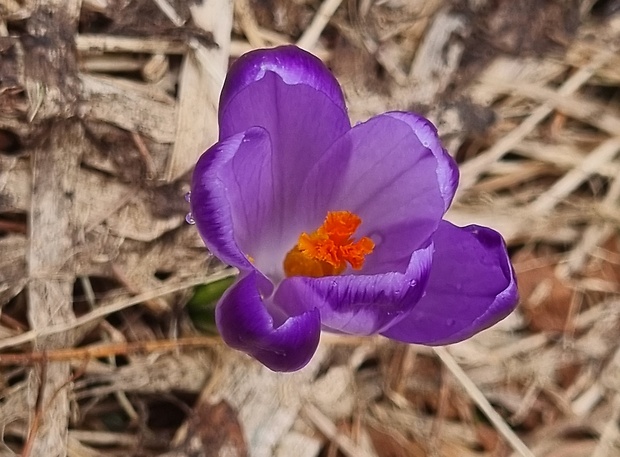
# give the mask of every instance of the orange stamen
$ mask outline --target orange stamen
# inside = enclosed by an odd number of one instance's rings
[[[375,246],[371,238],[365,237],[355,241],[351,238],[362,222],[360,217],[348,211],[329,211],[323,223],[318,229],[310,234],[304,232],[300,235],[297,245],[287,253],[284,262],[284,270],[287,277],[294,276],[305,276],[318,277],[341,274],[349,263],[354,270],[361,270],[366,256],[372,252]]]

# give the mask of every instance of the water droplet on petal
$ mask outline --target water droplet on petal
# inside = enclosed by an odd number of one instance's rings
[[[186,222],[191,225],[194,225],[195,223],[195,221],[191,212],[189,213],[187,213],[187,215],[185,217]]]
[[[187,192],[184,196],[185,201],[189,203],[190,201],[191,203],[191,192]]]
[[[375,244],[375,246],[378,246],[382,244],[384,240],[384,236],[381,232],[377,231],[372,231],[367,235]]]
[[[456,320],[454,319],[447,319],[446,324],[449,327],[451,327],[455,325],[456,324]]]

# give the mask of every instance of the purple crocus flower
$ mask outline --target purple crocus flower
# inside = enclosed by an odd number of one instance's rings
[[[425,118],[410,112],[388,112],[351,127],[340,85],[319,59],[293,46],[250,52],[237,60],[228,73],[221,95],[219,113],[220,140],[202,155],[194,171],[191,192],[191,209],[197,228],[210,252],[241,271],[238,279],[221,298],[216,308],[216,323],[226,344],[245,352],[275,371],[295,371],[307,364],[316,350],[322,330],[351,335],[379,334],[408,343],[440,345],[461,341],[498,322],[513,310],[518,297],[514,275],[502,236],[489,228],[478,226],[457,227],[441,219],[451,203],[458,183],[458,167],[442,146],[434,126]]]

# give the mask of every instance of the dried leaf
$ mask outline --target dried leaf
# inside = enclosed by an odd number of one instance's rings
[[[205,457],[239,457],[248,456],[248,451],[239,421],[237,412],[224,400],[214,405],[203,403],[198,406],[195,411],[195,415],[196,421],[191,421],[189,437],[197,436],[201,441]]]
[[[556,262],[548,255],[533,253],[519,253],[514,259],[517,276],[522,303],[522,310],[533,331],[564,332],[569,324],[568,319],[574,292],[570,287],[557,278],[555,271]],[[530,267],[526,265],[535,265]]]
[[[426,457],[427,454],[424,448],[418,443],[411,441],[404,442],[404,439],[373,428],[369,426],[368,432],[379,457]]]

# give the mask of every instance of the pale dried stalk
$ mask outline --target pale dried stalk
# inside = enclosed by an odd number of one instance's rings
[[[620,435],[617,424],[620,418],[620,393],[616,393],[614,397],[612,410],[613,412],[612,416],[606,424],[604,428],[598,444],[591,456],[592,457],[612,457],[618,455],[620,443]]]
[[[179,82],[179,100],[177,106],[176,133],[174,144],[164,175],[165,181],[172,181],[186,173],[193,167],[201,154],[218,139],[218,125],[217,114],[219,97],[228,64],[233,12],[232,0],[212,0],[191,6],[192,17],[196,25],[213,34],[217,47],[206,48],[196,39],[192,38],[189,43],[190,49],[184,59]]]
[[[568,256],[566,263],[558,265],[557,272],[560,277],[566,277],[577,271],[583,267],[588,257],[601,243],[612,235],[616,229],[616,225],[610,221],[600,225],[593,224],[588,227],[584,233],[579,244],[574,248]],[[611,185],[609,190],[600,207],[604,210],[608,208],[616,208],[620,199],[620,179],[616,178]]]
[[[433,350],[439,357],[446,367],[452,373],[475,403],[487,417],[496,429],[506,440],[512,448],[515,451],[522,457],[535,457],[532,452],[514,432],[489,402],[484,395],[459,365],[446,348],[441,347],[437,347]]]
[[[615,137],[603,142],[586,157],[579,166],[574,168],[567,173],[548,190],[530,205],[531,211],[535,214],[543,215],[547,213],[592,175],[596,170],[612,160],[617,154],[620,149],[620,137]]]
[[[556,110],[570,117],[591,125],[615,137],[620,130],[620,117],[614,111],[603,104],[593,101],[583,96],[563,94],[547,87],[542,87],[532,84],[516,84],[510,81],[495,80],[491,81],[485,78],[484,82],[488,85],[496,88],[500,91],[509,93],[530,99],[553,105]]]
[[[87,53],[98,54],[106,52],[113,53],[141,53],[164,54],[180,55],[185,53],[188,48],[187,44],[181,41],[177,41],[166,39],[162,39],[147,37],[142,38],[105,35],[80,34],[76,36],[76,42],[77,50],[83,53]]]
[[[252,48],[261,48],[266,46],[266,43],[261,35],[260,30],[253,13],[249,0],[235,0],[235,14],[246,38]]]
[[[309,27],[304,32],[297,42],[298,47],[311,51],[315,47],[323,31],[342,2],[342,0],[325,0],[320,6]]]
[[[184,25],[184,20],[178,15],[176,11],[170,3],[166,0],[152,0],[158,7],[170,20],[176,27],[180,27]]]
[[[377,457],[374,453],[370,454],[358,446],[348,437],[338,432],[336,425],[316,407],[310,403],[301,408],[303,413],[314,426],[327,438],[336,444],[341,451],[348,457]]]
[[[203,284],[208,284],[238,274],[237,270],[233,268],[209,275],[198,275],[177,283],[161,287],[129,298],[125,297],[115,300],[109,304],[100,306],[96,309],[78,318],[71,323],[55,325],[51,325],[41,329],[31,330],[10,338],[6,338],[0,341],[0,349],[2,349],[30,342],[37,338],[67,332],[105,317],[111,314],[136,305],[145,301],[154,299],[168,294],[187,289]]]
[[[74,320],[72,296],[75,273],[73,251],[78,225],[74,202],[84,138],[84,130],[80,121],[64,119],[73,113],[77,95],[77,68],[73,43],[65,38],[77,31],[81,1],[47,0],[36,3],[31,15],[26,22],[27,33],[41,43],[39,54],[26,53],[24,61],[24,82],[30,103],[29,120],[49,122],[44,137],[32,152],[32,195],[29,214],[28,285],[28,319],[33,332],[42,332],[51,325],[70,326]],[[23,457],[37,456],[62,457],[67,455],[69,415],[70,365],[66,362],[44,364],[29,371],[27,380],[26,405],[29,413],[28,432],[22,452]],[[73,344],[73,332],[34,338],[34,349],[42,351]]]
[[[461,193],[474,185],[480,175],[492,164],[500,159],[529,134],[544,119],[553,111],[554,107],[553,103],[547,102],[539,107],[516,128],[495,143],[491,148],[474,158],[466,162],[461,168],[461,178],[458,192]],[[605,50],[593,58],[589,64],[581,68],[565,81],[563,85],[557,91],[558,95],[569,95],[573,93],[589,80],[596,71],[600,67],[613,57],[614,53],[609,50]],[[490,81],[491,85],[495,81]]]

